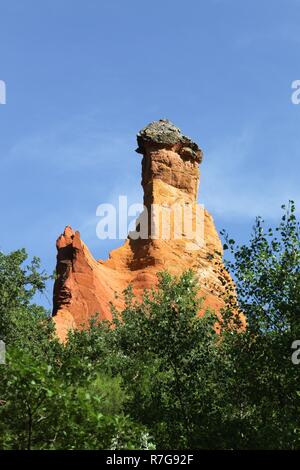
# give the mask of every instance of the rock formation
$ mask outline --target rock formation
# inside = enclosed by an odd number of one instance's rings
[[[100,319],[111,319],[111,301],[118,309],[123,307],[123,292],[130,282],[136,295],[140,298],[145,288],[151,288],[157,284],[157,272],[167,270],[176,275],[191,267],[198,275],[200,288],[199,294],[205,298],[203,308],[210,307],[218,313],[223,305],[224,277],[230,282],[230,278],[224,269],[222,261],[222,246],[211,216],[208,212],[197,205],[197,195],[199,180],[199,165],[202,159],[202,152],[197,145],[184,135],[173,124],[166,120],[161,120],[150,124],[137,134],[138,145],[137,152],[142,154],[142,181],[145,209],[137,221],[136,231],[129,235],[123,246],[112,251],[106,261],[95,260],[82,240],[78,232],[67,226],[57,241],[57,276],[54,288],[54,319],[59,337],[64,340],[69,329],[84,327],[97,312]],[[179,211],[181,216],[175,216]]]

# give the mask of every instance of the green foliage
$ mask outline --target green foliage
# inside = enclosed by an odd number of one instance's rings
[[[23,250],[8,255],[0,254],[0,337],[7,342],[7,364],[0,366],[0,449],[149,449],[157,448],[232,449],[300,449],[300,367],[292,363],[292,343],[300,337],[300,287],[299,272],[300,268],[299,229],[294,204],[290,202],[277,229],[267,230],[259,217],[256,221],[249,244],[240,246],[225,234],[224,247],[232,252],[227,267],[236,281],[235,289],[224,279],[226,304],[222,312],[221,330],[217,333],[215,312],[207,311],[199,317],[202,299],[197,294],[199,288],[195,274],[189,271],[177,278],[165,273],[160,273],[158,290],[145,292],[142,302],[136,301],[131,286],[125,291],[126,306],[120,313],[112,307],[113,321],[109,323],[93,318],[87,330],[69,332],[67,344],[61,345],[56,339],[52,320],[43,309],[31,303],[35,292],[43,289],[46,275],[40,272],[37,259],[24,269],[26,255]],[[237,312],[243,312],[247,320],[247,328],[242,332]]]
[[[0,251],[0,338],[8,345],[18,345],[18,348],[27,349],[38,354],[42,351],[41,345],[48,351],[48,343],[53,337],[54,330],[48,314],[44,308],[32,303],[33,297],[38,291],[41,292],[45,289],[45,282],[50,278],[44,272],[40,272],[40,262],[38,258],[34,258],[29,265],[23,266],[27,258],[26,250],[19,250],[6,255]],[[40,343],[44,341],[43,345]]]
[[[232,392],[243,398],[240,402],[239,408],[244,420],[240,425],[239,437],[235,436],[234,441],[236,445],[249,448],[300,448],[299,432],[300,424],[299,414],[300,404],[298,392],[299,387],[300,369],[291,360],[293,341],[300,338],[300,233],[294,204],[291,200],[288,207],[282,206],[284,213],[278,227],[274,229],[265,229],[262,219],[257,217],[249,245],[236,246],[225,237],[231,249],[232,259],[226,264],[235,277],[238,305],[247,317],[247,331],[243,334],[233,334],[229,331],[223,331],[226,340],[222,343],[224,354],[230,354],[231,367],[235,370],[235,378],[231,385]],[[232,312],[232,291],[228,288],[228,310]]]
[[[234,261],[228,261],[227,266],[234,275],[240,307],[246,315],[251,328],[257,328],[265,330],[276,330],[280,333],[288,328],[295,328],[298,334],[300,311],[300,230],[296,215],[295,204],[291,200],[288,207],[282,206],[284,214],[278,227],[274,229],[265,229],[263,220],[257,217],[249,244],[235,247],[227,235],[226,240],[231,249]]]
[[[166,273],[160,274],[158,292],[147,293],[142,303],[135,303],[130,294],[130,290],[127,291],[127,305],[120,318],[116,318],[112,335],[115,353],[119,359],[119,372],[123,376],[125,386],[129,393],[128,410],[133,417],[148,426],[160,447],[169,448],[199,447],[208,445],[207,424],[211,413],[208,396],[216,394],[215,366],[218,337],[214,329],[215,318],[209,311],[202,317],[198,316],[201,301],[197,297],[197,284],[192,272],[186,272],[178,280]],[[210,361],[205,360],[210,356]]]
[[[74,374],[60,376],[56,368],[29,355],[17,350],[10,350],[7,365],[2,374],[0,389],[2,398],[1,403],[0,448],[8,449],[108,449],[113,446],[119,448],[130,448],[139,447],[139,440],[143,434],[143,429],[132,423],[130,419],[122,413],[122,402],[124,398],[124,393],[120,388],[119,380],[91,373],[91,363],[85,366],[90,372],[82,385],[81,380],[74,380]]]
[[[120,377],[113,377],[101,369],[97,356],[89,357],[88,336],[93,338],[93,347],[97,347],[97,340],[93,333],[93,325],[87,333],[75,333],[65,348],[55,338],[53,322],[44,309],[31,303],[33,297],[37,290],[43,291],[47,277],[44,273],[39,273],[39,263],[36,258],[28,267],[22,267],[27,257],[24,249],[7,255],[0,253],[0,338],[6,342],[6,365],[0,365],[0,449],[77,449],[140,448],[148,444],[148,433],[144,427],[133,422],[123,411],[125,396]],[[100,327],[97,328],[98,337],[101,342]],[[81,344],[84,350],[87,345],[85,354],[81,355]]]

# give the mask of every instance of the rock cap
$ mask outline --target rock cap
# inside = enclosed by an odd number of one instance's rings
[[[202,160],[202,152],[198,145],[188,137],[182,134],[181,130],[170,121],[167,119],[160,119],[160,120],[152,122],[140,131],[138,132],[137,137],[138,148],[136,149],[137,153],[145,154],[148,147],[156,149],[165,148],[169,149],[175,146],[178,147],[179,152],[183,158],[194,160],[200,163]]]

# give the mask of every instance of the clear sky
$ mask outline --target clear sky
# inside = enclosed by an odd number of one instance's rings
[[[104,202],[115,202],[119,194],[128,195],[131,202],[140,202],[142,197],[140,185],[140,156],[135,153],[137,131],[153,120],[168,118],[200,145],[204,152],[199,199],[213,214],[218,229],[226,228],[235,239],[245,240],[255,216],[262,215],[271,225],[280,213],[280,205],[292,197],[300,205],[299,175],[300,171],[300,107],[291,103],[291,83],[300,78],[300,0],[294,0],[51,0],[0,0],[0,79],[5,81],[7,89],[7,103],[0,106],[0,206],[1,224],[0,249],[5,252],[25,246],[29,253],[41,257],[44,267],[51,273],[55,265],[55,240],[68,223],[78,230],[96,258],[105,258],[111,248],[119,245],[120,241],[99,241],[96,236],[96,206]]]

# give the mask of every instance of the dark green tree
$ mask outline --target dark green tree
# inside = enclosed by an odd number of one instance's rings
[[[74,333],[74,339],[65,346],[59,343],[55,334],[54,324],[46,311],[32,302],[36,292],[44,290],[48,276],[40,270],[39,261],[35,258],[28,266],[24,266],[27,256],[23,249],[8,255],[0,253],[0,338],[6,342],[6,363],[0,366],[0,449],[91,449],[114,448],[140,448],[149,444],[147,430],[142,426],[136,424],[123,412],[124,393],[120,385],[120,378],[111,376],[102,370],[97,357],[93,357],[93,364],[88,356],[89,349],[83,355],[81,346],[87,346],[85,333],[79,334]],[[86,336],[91,334],[91,329]]]

